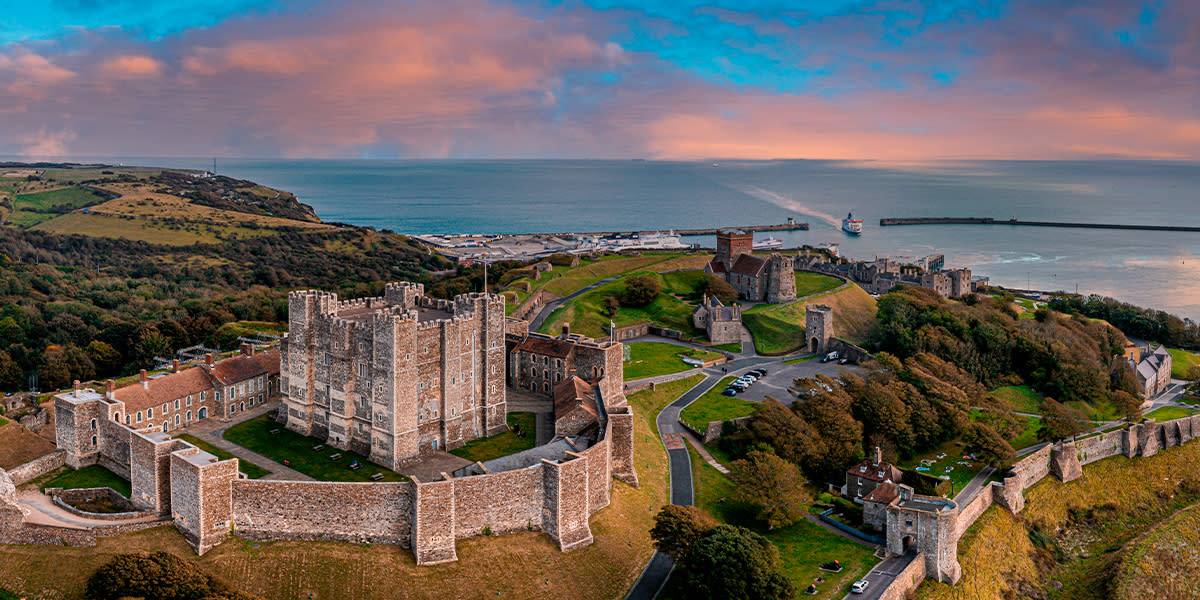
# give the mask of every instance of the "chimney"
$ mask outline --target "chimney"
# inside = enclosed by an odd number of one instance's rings
[[[562,339],[568,339],[570,335],[570,324],[565,322],[562,326]]]
[[[245,356],[249,357],[253,355],[253,346],[249,343],[242,343],[240,347],[241,353],[244,357]]]
[[[140,380],[143,388],[148,389],[148,379],[146,370],[142,369],[140,372]]]
[[[74,397],[79,399],[80,395],[80,381],[75,379],[73,383],[74,393]]]
[[[180,363],[178,359],[172,359],[172,373],[178,373],[180,369]]]
[[[106,383],[106,397],[111,400],[114,399],[115,393],[115,381],[112,379],[108,379]]]
[[[212,353],[207,353],[205,356],[205,364],[211,367],[214,363],[214,357]]]
[[[880,447],[876,446],[874,450],[874,463],[877,465],[882,463],[882,452]]]

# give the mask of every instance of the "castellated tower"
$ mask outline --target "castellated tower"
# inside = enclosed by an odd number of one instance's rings
[[[809,341],[809,351],[813,353],[825,353],[831,336],[833,332],[833,309],[826,305],[815,304],[806,306],[805,320],[806,320],[805,334]]]
[[[767,264],[767,278],[766,303],[775,304],[788,301],[796,298],[796,286],[793,256],[784,256],[776,253],[771,255]]]
[[[281,408],[278,419],[293,431],[327,440],[328,445],[368,455],[372,461],[393,469],[425,453],[456,448],[470,440],[506,430],[504,374],[504,299],[492,294],[466,294],[449,301],[425,297],[423,285],[404,282],[386,284],[384,296],[339,302],[335,294],[318,291],[300,291],[289,294],[289,330],[281,349]]]

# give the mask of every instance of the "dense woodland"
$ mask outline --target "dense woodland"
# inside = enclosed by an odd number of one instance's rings
[[[1164,343],[1170,346],[1200,351],[1200,325],[1190,319],[1183,319],[1159,310],[1142,308],[1107,297],[1095,295],[1084,296],[1072,295],[1053,299],[1047,305],[1054,310],[1072,314],[1081,314],[1091,318],[1106,320],[1128,335],[1138,338]]]
[[[769,402],[741,431],[721,439],[723,449],[737,457],[763,447],[800,466],[811,480],[837,480],[842,469],[876,445],[892,457],[908,458],[959,437],[986,461],[1002,467],[1016,456],[1004,437],[1017,424],[1012,408],[986,394],[997,385],[1028,384],[1054,399],[1044,401],[1044,437],[1049,440],[1079,431],[1082,417],[1062,402],[1110,403],[1131,416],[1137,412],[1132,371],[1118,356],[1125,342],[1121,333],[1103,323],[1042,310],[1036,319],[1020,319],[1006,301],[984,296],[963,303],[943,300],[930,290],[903,286],[880,299],[877,361],[861,375],[849,374],[836,381],[823,376],[795,381],[797,389],[809,391],[791,407]],[[971,421],[971,408],[982,407],[988,417]]]
[[[430,283],[431,292],[471,291],[471,273],[434,284],[430,273],[454,268],[449,261],[411,244],[404,236],[354,228],[314,233],[292,233],[193,247],[168,247],[127,240],[55,235],[0,227],[0,390],[24,389],[29,374],[37,371],[42,390],[68,385],[71,380],[127,374],[151,365],[153,356],[170,356],[174,350],[198,343],[230,348],[237,338],[221,327],[235,321],[286,322],[286,293],[292,289],[309,287],[333,290],[348,298],[379,294],[386,281],[410,280]]]

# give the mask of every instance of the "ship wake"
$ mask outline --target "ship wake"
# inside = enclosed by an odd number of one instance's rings
[[[838,218],[826,212],[814,209],[797,200],[755,185],[748,185],[740,191],[756,198],[797,213],[803,214],[825,222],[836,229],[842,225]]]

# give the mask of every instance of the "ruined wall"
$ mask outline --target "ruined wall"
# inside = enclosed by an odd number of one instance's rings
[[[957,537],[961,537],[966,531],[994,502],[994,489],[992,485],[984,485],[967,504],[960,505],[957,520]]]
[[[635,487],[639,484],[635,466],[634,455],[634,415],[631,408],[627,406],[609,407],[608,412],[609,419],[606,428],[605,439],[610,442],[610,471],[613,477]],[[611,486],[611,481],[605,484]]]
[[[232,516],[235,532],[250,539],[327,539],[408,545],[411,533],[412,484],[406,483],[350,483],[295,481],[237,480],[232,482]]]
[[[65,465],[67,457],[67,453],[61,449],[16,467],[8,472],[14,484],[18,486]]]

